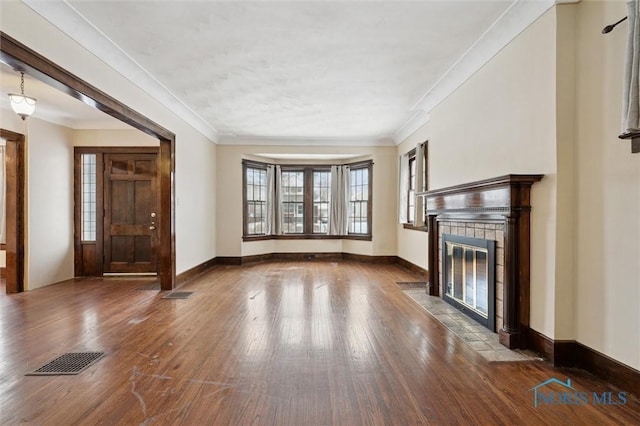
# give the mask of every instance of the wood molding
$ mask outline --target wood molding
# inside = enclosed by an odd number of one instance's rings
[[[412,263],[407,260],[400,257],[396,257],[396,263],[405,269],[411,272],[419,275],[423,277],[426,282],[429,282],[429,272],[425,269]]]
[[[25,272],[25,199],[26,177],[25,136],[21,134],[0,128],[0,136],[7,141],[5,154],[6,174],[6,231],[7,239],[5,247],[6,253],[5,282],[7,294],[18,293],[25,290],[24,276]]]
[[[573,340],[554,340],[530,328],[528,336],[529,340],[529,347],[551,362],[554,367],[570,367],[583,369],[618,387],[623,390],[640,397],[640,371],[619,362],[587,346]]]
[[[176,276],[176,287],[182,286],[196,277],[201,274],[209,270],[215,266],[218,262],[216,258],[212,258],[208,260],[185,271],[181,273]]]
[[[176,284],[175,209],[175,134],[78,77],[4,33],[0,31],[0,60],[6,64],[31,76],[65,93],[122,121],[160,141],[160,171],[159,175],[160,195],[159,228],[160,248],[158,270],[159,279],[163,290],[173,289]]]
[[[530,194],[531,186],[542,179],[544,175],[524,175],[511,174],[424,192],[419,194],[426,199],[429,226],[432,231],[429,235],[429,262],[428,269],[431,273],[431,292],[438,291],[439,269],[438,249],[439,221],[466,221],[491,223],[500,222],[504,227],[504,261],[503,312],[504,326],[498,331],[500,343],[511,349],[518,348],[525,349],[528,344],[527,334],[529,328],[530,292],[529,288],[530,272]]]

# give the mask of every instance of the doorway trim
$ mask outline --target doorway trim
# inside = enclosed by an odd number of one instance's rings
[[[6,265],[5,272],[6,294],[24,292],[25,259],[25,221],[25,139],[24,135],[0,128],[0,136],[6,140],[6,232]]]
[[[4,33],[0,31],[0,61],[72,96],[90,106],[97,108],[105,113],[138,129],[160,141],[159,156],[160,226],[159,239],[158,277],[162,290],[172,290],[176,285],[175,202],[175,134],[98,89]]]

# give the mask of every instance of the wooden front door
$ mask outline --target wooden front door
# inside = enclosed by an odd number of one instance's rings
[[[159,217],[158,216],[157,154],[104,154],[104,258],[103,273],[157,273],[157,254]]]

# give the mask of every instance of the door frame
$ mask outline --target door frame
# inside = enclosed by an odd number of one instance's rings
[[[0,128],[0,136],[6,140],[6,235],[6,263],[5,272],[6,294],[24,292],[25,261],[25,141],[24,135]]]
[[[155,154],[159,156],[159,147],[123,147],[74,147],[74,273],[75,277],[88,276],[102,276],[104,272],[103,266],[104,252],[104,163],[104,154]],[[81,154],[96,154],[96,242],[91,242],[82,241],[81,226],[81,158]],[[162,221],[159,217],[158,228],[158,234],[161,234]],[[159,254],[160,242],[158,241],[157,254]],[[158,207],[160,198],[158,193]],[[159,268],[159,255],[158,257],[158,270]],[[159,211],[159,216],[163,213]]]
[[[0,61],[74,97],[87,104],[160,140],[159,159],[160,227],[158,261],[158,277],[162,290],[172,290],[176,284],[175,206],[175,134],[105,93],[4,33],[0,31]]]

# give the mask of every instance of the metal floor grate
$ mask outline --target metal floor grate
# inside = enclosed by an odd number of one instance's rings
[[[32,372],[25,374],[28,375],[73,375],[78,374],[85,369],[104,356],[105,352],[81,352],[79,353],[67,353],[60,356]]]
[[[426,288],[427,284],[426,282],[422,281],[418,281],[416,282],[396,282],[397,285],[404,289],[411,288]]]
[[[193,293],[194,292],[172,292],[162,297],[162,299],[186,299],[190,297]]]

